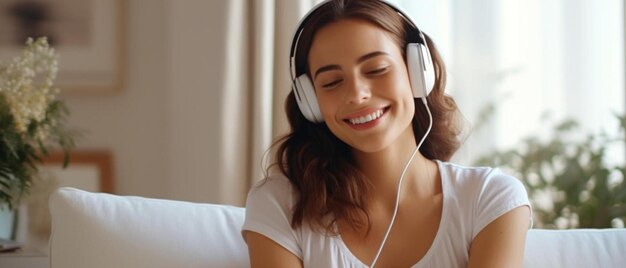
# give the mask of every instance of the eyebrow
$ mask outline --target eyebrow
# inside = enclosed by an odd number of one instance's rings
[[[358,63],[362,63],[362,62],[372,58],[375,57],[383,55],[389,55],[388,53],[380,51],[376,51],[364,55],[358,58],[356,62]],[[314,79],[321,73],[326,71],[335,70],[341,70],[340,66],[336,64],[331,64],[333,65],[327,65],[320,68],[314,73],[314,75],[313,79]]]

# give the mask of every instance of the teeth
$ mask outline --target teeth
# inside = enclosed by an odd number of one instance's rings
[[[372,121],[381,117],[383,113],[383,111],[382,109],[361,117],[350,119],[348,121],[353,124],[361,124],[366,123]]]

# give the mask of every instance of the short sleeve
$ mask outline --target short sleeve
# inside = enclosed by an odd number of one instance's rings
[[[293,196],[292,188],[287,178],[278,176],[268,178],[254,185],[248,194],[246,205],[246,215],[242,231],[252,231],[263,235],[274,241],[300,258],[302,258],[302,251],[299,245],[297,232],[291,227]]]
[[[472,232],[472,237],[476,237],[477,234],[490,223],[501,216],[514,209],[521,206],[526,206],[531,207],[526,190],[521,181],[514,177],[506,174],[497,169],[494,169],[487,174],[483,181],[478,193],[474,209],[474,224]],[[529,228],[532,227],[532,214],[529,223]]]

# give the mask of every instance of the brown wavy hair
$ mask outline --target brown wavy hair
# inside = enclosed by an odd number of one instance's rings
[[[275,162],[267,168],[277,167],[290,181],[298,195],[293,211],[291,222],[292,228],[299,228],[305,221],[312,227],[334,233],[333,224],[340,219],[345,220],[353,228],[370,227],[367,199],[371,186],[357,167],[353,156],[351,147],[336,137],[324,123],[313,123],[307,120],[300,111],[292,91],[286,99],[285,108],[291,129],[290,133],[276,141],[272,147],[277,147],[275,154]],[[348,18],[365,20],[390,33],[400,48],[405,48],[408,41],[415,42],[414,30],[395,10],[378,0],[335,0],[327,3],[313,12],[308,18],[298,44],[295,65],[299,75],[305,72],[309,73],[308,56],[313,38],[319,29],[331,23]],[[431,39],[425,35],[434,64],[436,80],[433,88],[427,99],[433,118],[433,124],[431,132],[420,149],[420,153],[429,159],[449,160],[459,147],[462,127],[456,103],[452,98],[444,94],[446,79],[446,72],[444,64]],[[417,143],[428,127],[429,119],[425,108],[420,99],[415,99],[415,113],[412,123]]]

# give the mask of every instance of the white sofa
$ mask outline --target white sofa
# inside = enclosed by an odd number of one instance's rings
[[[249,267],[246,245],[239,232],[244,218],[244,208],[220,205],[204,204],[87,192],[71,188],[60,188],[50,198],[50,207],[52,218],[52,235],[50,241],[50,268],[88,267],[92,268],[155,267]],[[579,267],[626,267],[626,229],[586,230],[562,231],[546,230],[531,230],[527,240],[524,267],[540,268]]]

